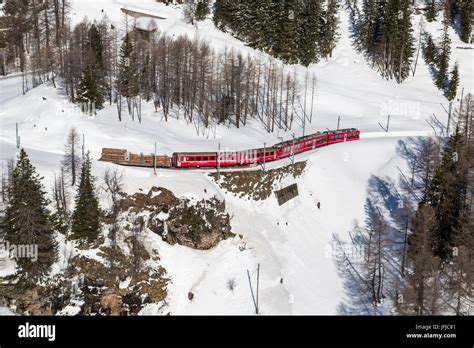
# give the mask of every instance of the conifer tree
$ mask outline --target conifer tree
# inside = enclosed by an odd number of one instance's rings
[[[45,192],[41,183],[41,177],[37,174],[24,149],[21,150],[9,184],[8,193],[9,198],[4,220],[5,239],[10,243],[18,246],[22,245],[37,246],[37,260],[34,260],[34,254],[31,258],[25,257],[18,258],[17,263],[19,267],[19,278],[21,284],[29,284],[37,282],[47,275],[56,259],[57,255],[57,243],[54,238],[54,233],[51,227],[50,218],[47,206],[49,203],[45,196]]]
[[[438,5],[437,0],[425,0],[425,16],[428,22],[432,22],[435,21],[438,13],[439,9]]]
[[[449,88],[447,92],[447,96],[448,100],[452,100],[456,97],[459,84],[459,76],[458,65],[457,62],[451,73],[451,77],[449,85]]]
[[[465,190],[467,183],[467,177],[466,154],[464,140],[461,133],[458,128],[455,133],[450,137],[440,165],[436,170],[432,183],[427,195],[427,201],[434,209],[437,220],[437,224],[433,238],[435,255],[445,260],[451,257],[451,250],[456,234],[455,232],[458,227],[459,220],[464,206]]]
[[[208,0],[201,0],[203,1],[199,1],[196,5],[195,15],[195,19],[198,21],[201,21],[205,19],[209,14],[210,13],[209,2]]]
[[[94,178],[91,173],[91,162],[89,153],[88,152],[82,166],[80,181],[76,198],[76,205],[72,217],[72,234],[74,239],[82,239],[91,242],[98,236],[100,229],[100,209],[94,186]]]
[[[104,49],[101,37],[99,32],[95,24],[92,24],[90,28],[88,33],[89,47],[89,57],[87,58],[91,61],[89,63],[91,68],[96,68],[100,73],[104,67]]]
[[[375,44],[377,39],[379,35],[380,22],[380,18],[378,14],[379,10],[378,3],[376,0],[364,0],[363,5],[363,13],[361,21],[359,36],[359,43],[362,49],[366,51],[369,56],[373,58],[375,54]]]
[[[414,44],[413,31],[411,17],[411,13],[412,9],[409,0],[400,0],[397,15],[397,32],[399,33],[395,44],[394,55],[394,67],[396,79],[400,83],[409,76],[411,69],[411,62],[415,51]]]
[[[295,0],[289,0],[291,1],[278,2],[275,6],[275,13],[274,26],[275,34],[273,40],[273,55],[282,59],[285,64],[295,64],[298,62],[297,39],[298,20],[300,17],[301,10],[299,1]]]
[[[320,43],[321,55],[324,57],[331,57],[337,41],[339,36],[338,31],[339,24],[339,20],[337,16],[338,10],[339,5],[337,0],[328,0],[326,9],[323,13],[323,22],[321,30],[321,45]]]
[[[411,66],[411,62],[415,50],[414,45],[413,31],[411,19],[412,5],[409,0],[391,1],[384,1],[366,0],[364,3],[364,12],[361,22],[359,36],[359,43],[361,47],[373,61],[382,75],[388,79],[395,79],[400,83],[409,76]]]
[[[305,4],[300,15],[297,19],[298,27],[298,52],[299,60],[303,66],[307,66],[312,63],[317,63],[319,59],[318,44],[320,41],[320,32],[321,6],[319,0],[308,0]]]
[[[426,63],[429,64],[435,63],[436,59],[436,47],[432,38],[430,34],[427,34],[426,39],[426,43],[423,52],[423,56]]]
[[[445,17],[444,24],[444,28],[443,35],[440,48],[440,51],[437,63],[438,65],[438,71],[436,81],[436,85],[440,90],[444,90],[446,86],[446,82],[448,74],[450,55],[450,49],[451,41],[448,32],[448,22]]]
[[[136,61],[136,57],[134,53],[132,42],[131,38],[128,32],[125,37],[120,50],[119,67],[119,74],[117,83],[120,94],[127,97],[132,97],[138,95],[138,74]]]
[[[95,114],[95,110],[102,107],[104,102],[104,97],[97,83],[96,79],[94,79],[92,71],[89,69],[84,71],[80,82],[78,88],[76,101],[81,105],[82,111],[91,115]]]
[[[460,27],[460,37],[463,42],[469,43],[471,38],[474,14],[474,2],[471,0],[460,0],[459,3]]]

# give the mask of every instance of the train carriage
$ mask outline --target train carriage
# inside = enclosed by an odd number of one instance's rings
[[[131,153],[124,149],[119,149],[103,148],[100,160],[117,164],[129,166],[154,167],[156,160],[156,167],[172,167],[171,158],[166,155],[160,155],[148,154],[138,153],[140,154]]]
[[[218,155],[216,152],[210,153],[200,152],[178,153],[174,153],[172,157],[173,159],[173,165],[178,168],[195,167],[217,167],[218,165],[222,167],[229,167],[241,165],[249,165],[257,163],[270,162],[277,159],[277,150],[274,148],[267,148],[264,153],[264,149],[256,149],[244,151],[232,152],[223,152]]]
[[[328,138],[328,145],[342,142],[358,140],[360,139],[360,131],[354,128],[350,128],[352,129],[345,129],[332,131],[324,132],[327,134]]]
[[[173,153],[172,158],[172,162],[174,167],[178,168],[201,167],[217,167],[217,152],[190,152],[188,153]]]
[[[295,154],[314,149],[323,146],[327,145],[327,135],[322,133],[317,133],[306,136],[298,138],[273,145],[277,148],[278,158],[285,158]]]

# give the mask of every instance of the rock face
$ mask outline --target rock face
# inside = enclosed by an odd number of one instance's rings
[[[196,202],[175,197],[170,190],[154,186],[147,194],[122,195],[121,212],[115,221],[109,216],[104,218],[105,232],[92,244],[75,244],[76,255],[68,262],[67,270],[38,284],[24,288],[15,283],[15,274],[0,282],[0,304],[10,307],[18,314],[51,315],[59,314],[100,315],[136,315],[149,303],[160,303],[160,310],[165,310],[168,280],[165,269],[160,266],[159,257],[156,251],[143,244],[143,237],[148,233],[157,233],[162,239],[170,244],[179,244],[198,249],[210,249],[221,241],[234,235],[231,231],[229,214],[225,213],[225,203],[213,198]],[[113,234],[116,242],[111,243]]]
[[[191,248],[204,250],[209,249],[217,245],[222,240],[235,236],[231,231],[230,220],[229,214],[225,212],[225,203],[215,198],[204,200],[194,203],[187,199],[179,199],[173,195],[171,191],[160,187],[153,187],[147,194],[137,193],[132,196],[125,197],[123,201],[123,212],[128,211],[134,213],[149,211],[149,218],[146,224],[148,228],[159,235],[167,242],[172,245],[178,244],[187,246]]]
[[[271,195],[275,188],[275,183],[280,183],[284,178],[289,177],[298,178],[303,174],[306,167],[306,161],[298,162],[293,165],[286,166],[281,168],[267,170],[266,172],[259,170],[238,171],[226,172],[220,173],[220,180],[216,172],[209,174],[220,187],[228,191],[241,198],[249,198],[258,201],[268,199]]]
[[[106,309],[110,310],[111,314],[112,315],[116,315],[114,316],[120,315],[123,306],[122,297],[118,295],[114,294],[109,294],[101,297],[100,303],[103,308]]]
[[[0,286],[0,297],[8,300],[4,304],[15,310],[17,314],[52,315],[63,312],[70,313],[72,308],[74,314],[87,315],[136,315],[147,303],[157,303],[164,300],[167,294],[166,288],[168,280],[165,276],[165,270],[160,267],[151,269],[143,265],[137,268],[135,260],[128,255],[124,255],[119,249],[114,252],[115,265],[113,270],[99,261],[80,255],[72,259],[67,274],[61,274],[36,287],[23,289],[11,284],[7,286]],[[112,249],[101,246],[99,255],[105,259],[110,259]]]

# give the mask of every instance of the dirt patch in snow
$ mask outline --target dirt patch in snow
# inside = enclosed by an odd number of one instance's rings
[[[257,201],[260,200],[264,200],[270,197],[275,188],[275,184],[280,182],[287,177],[291,176],[294,178],[300,177],[303,173],[306,167],[307,161],[298,162],[293,165],[286,166],[281,168],[267,170],[264,174],[263,170],[247,171],[222,172],[219,180],[217,172],[209,174],[220,187],[231,193],[241,198],[247,197]]]

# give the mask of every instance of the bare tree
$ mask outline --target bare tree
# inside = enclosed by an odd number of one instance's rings
[[[109,196],[112,202],[111,211],[111,215],[112,225],[110,230],[109,237],[111,240],[111,249],[109,263],[110,261],[110,268],[114,270],[116,256],[117,244],[117,236],[119,229],[118,219],[121,209],[121,200],[123,192],[123,174],[118,171],[118,169],[113,169],[107,168],[104,174],[104,178],[105,190]]]
[[[52,217],[55,225],[56,230],[62,233],[66,234],[69,228],[70,218],[70,211],[68,202],[69,200],[69,195],[66,188],[66,181],[65,177],[64,168],[61,168],[61,172],[58,176],[54,175],[54,182],[52,190],[52,193],[55,211]]]
[[[64,170],[70,177],[71,181],[71,184],[73,187],[76,183],[77,176],[80,169],[81,159],[79,155],[80,151],[80,138],[78,133],[75,128],[71,128],[67,136],[65,147],[65,154],[62,163]]]

